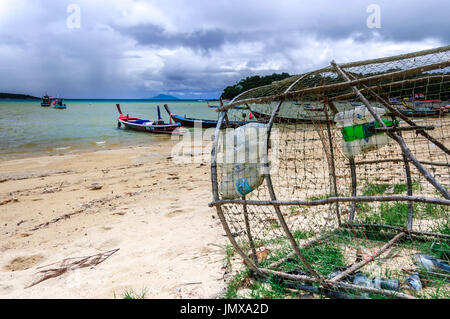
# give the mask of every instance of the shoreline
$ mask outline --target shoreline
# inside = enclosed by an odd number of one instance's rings
[[[176,164],[171,160],[170,149],[171,143],[160,142],[147,146],[137,146],[107,150],[90,151],[69,155],[32,157],[2,161],[0,166],[0,213],[2,220],[0,227],[0,298],[122,298],[124,291],[131,290],[139,293],[145,289],[147,298],[213,298],[225,288],[223,264],[227,240],[214,209],[206,206],[211,199],[209,167],[203,163]],[[25,288],[39,277],[39,272],[68,258],[93,255],[114,249],[120,249],[97,266],[73,269],[59,276],[41,282],[30,288]]]

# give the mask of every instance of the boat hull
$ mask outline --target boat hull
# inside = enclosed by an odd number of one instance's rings
[[[290,118],[278,116],[274,118],[274,123],[293,124],[324,124],[328,123],[333,124],[334,122],[332,119],[328,120],[321,118]],[[272,115],[265,114],[252,110],[252,114],[258,119],[264,120],[266,121],[270,120],[271,116]]]
[[[174,121],[178,122],[182,125],[180,126],[188,127],[192,127],[211,128],[215,128],[217,125],[217,121],[215,120],[196,119],[192,118],[187,118],[177,115],[172,114],[171,116]],[[229,121],[228,124],[224,121],[221,128],[234,128],[239,127],[245,125],[249,123],[265,123],[265,121]]]
[[[181,125],[182,126],[187,127],[191,127],[200,126],[203,128],[212,128],[217,126],[217,121],[213,120],[204,120],[200,119],[186,118],[181,116],[175,115],[171,115],[172,119],[176,122],[180,123]]]
[[[145,132],[155,134],[166,134],[183,133],[174,131],[181,126],[179,123],[169,124],[142,124],[139,122],[146,123],[153,123],[153,122],[142,120],[133,120],[127,121],[119,119],[119,123],[124,125],[128,129],[141,132]]]
[[[449,112],[442,112],[441,110],[437,109],[433,109],[431,110],[424,110],[426,111],[420,110],[399,110],[402,114],[408,117],[416,118],[423,117],[439,117]]]

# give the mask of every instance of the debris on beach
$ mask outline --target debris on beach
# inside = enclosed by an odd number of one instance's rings
[[[102,185],[98,183],[92,183],[88,188],[91,190],[98,190],[102,189],[103,185]]]
[[[443,273],[450,274],[450,265],[444,261],[425,254],[421,254],[419,253],[413,255],[413,258],[418,265],[419,267],[424,269],[428,272]]]
[[[261,250],[256,251],[256,256],[258,263],[261,263],[265,261],[268,257],[270,250],[266,248]],[[255,258],[253,253],[251,253],[250,252],[249,257],[253,259]]]
[[[6,200],[5,200],[1,202],[0,201],[0,206],[3,205],[5,205],[9,203],[19,202],[19,200],[15,198],[12,199]]]
[[[419,274],[417,271],[410,276],[405,279],[401,287],[404,290],[411,293],[415,291],[416,292],[420,292],[422,289],[422,285]]]
[[[24,288],[29,288],[38,284],[46,280],[60,276],[69,271],[74,270],[79,268],[92,267],[97,265],[101,263],[117,252],[120,248],[111,250],[90,256],[81,257],[67,258],[58,263],[48,265],[46,267],[56,265],[54,268],[50,268],[39,271],[36,275],[38,278],[33,281],[33,282]]]

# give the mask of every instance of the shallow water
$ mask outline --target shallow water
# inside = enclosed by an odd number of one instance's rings
[[[81,101],[77,100],[64,100],[68,108],[61,110],[50,107],[41,107],[39,101],[3,100],[0,104],[0,160],[32,156],[74,153],[86,150],[105,149],[130,145],[146,145],[171,139],[170,136],[163,136],[131,131],[117,128],[118,112],[114,104],[120,103],[123,112],[132,116],[153,120],[157,118],[156,106],[160,104],[162,117],[166,121],[170,120],[162,105],[168,104],[172,113],[189,117],[211,119],[217,119],[217,113],[214,109],[208,108],[206,102],[186,101],[170,101],[164,102],[156,101],[104,100]]]

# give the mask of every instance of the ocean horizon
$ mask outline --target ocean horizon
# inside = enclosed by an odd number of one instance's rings
[[[26,157],[68,154],[76,153],[88,150],[98,150],[130,146],[147,145],[170,140],[170,136],[153,135],[117,127],[118,112],[115,104],[120,103],[123,113],[150,120],[157,119],[157,106],[160,106],[162,118],[168,122],[169,116],[162,105],[168,104],[172,112],[179,115],[188,117],[210,119],[217,119],[217,113],[214,109],[208,108],[206,101],[192,100],[161,100],[115,99],[64,99],[68,109],[59,110],[49,107],[40,107],[41,100],[19,100],[1,99],[0,104],[0,159],[3,160]]]

